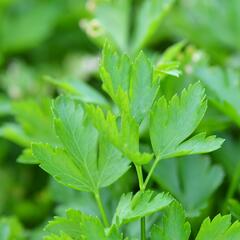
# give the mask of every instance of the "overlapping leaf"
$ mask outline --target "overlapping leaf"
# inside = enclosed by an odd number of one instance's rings
[[[159,81],[155,78],[154,73],[153,66],[143,53],[140,53],[133,62],[125,55],[119,55],[110,45],[106,44],[103,53],[100,72],[103,83],[103,88],[118,106],[120,110],[120,118],[118,119],[113,113],[109,111],[106,117],[101,109],[94,106],[87,106],[88,112],[96,128],[110,140],[117,148],[121,150],[128,159],[138,164],[143,164],[151,160],[152,155],[147,153],[141,153],[139,150],[139,126],[143,120],[147,117],[158,92],[159,86]]]
[[[154,76],[154,70],[153,66],[147,57],[141,51],[139,54],[132,62],[127,55],[119,55],[110,45],[106,44],[103,51],[100,72],[103,83],[103,88],[111,97],[116,104],[120,107],[122,111],[129,111],[135,120],[139,123],[144,119],[149,112],[151,107],[158,92],[159,87],[159,83],[158,79]]]
[[[183,210],[176,205],[171,205],[166,211],[166,213],[163,218],[160,226],[154,226],[151,233],[151,240],[163,239],[164,240],[176,240],[174,239],[183,240],[189,240],[190,228],[189,223],[185,222],[185,218]],[[240,223],[237,221],[232,224],[230,215],[226,215],[222,216],[219,214],[211,221],[209,217],[204,220],[197,235],[195,239],[198,240],[238,240],[240,236]]]
[[[175,201],[174,200],[164,211],[164,213],[161,219],[160,225],[154,225],[151,231],[151,240],[160,240],[158,239],[165,240],[188,240],[191,230],[190,224],[186,221],[185,214],[183,209],[180,204]]]
[[[217,215],[211,222],[210,218],[205,219],[201,226],[201,227],[198,234],[197,235],[196,240],[209,240],[207,239],[216,240],[236,240],[240,239],[240,223],[237,221],[232,224],[231,223],[231,217],[230,215],[220,216],[222,215]]]
[[[132,193],[130,193],[122,195],[115,213],[113,220],[113,224],[115,224],[119,226],[127,223],[141,218],[142,217],[150,215],[162,209],[170,204],[173,200],[173,198],[169,195],[165,193],[161,193],[157,194],[150,190],[146,190],[148,191],[142,192],[140,191],[133,196]]]
[[[205,113],[207,105],[205,98],[204,90],[199,83],[189,86],[187,90],[184,89],[180,97],[179,98],[176,94],[168,103],[164,96],[157,101],[152,110],[150,124],[150,136],[152,145],[154,152],[158,159],[162,159],[167,158],[184,155],[204,153],[213,151],[219,148],[223,142],[223,140],[214,136],[206,137],[204,133],[199,134],[189,139],[190,136],[198,126]]]
[[[89,115],[92,121],[99,132],[115,146],[122,151],[125,156],[131,161],[137,164],[144,164],[148,162],[152,159],[152,154],[146,153],[141,153],[139,150],[139,128],[136,122],[130,115],[126,113],[122,114],[121,122],[121,126],[118,126],[118,119],[110,110],[105,117],[105,115],[101,108],[92,105],[88,105],[86,108]]]
[[[64,234],[58,235],[54,234],[52,234],[44,238],[44,240],[72,240],[74,239],[69,236],[70,235]]]
[[[55,217],[55,219],[49,222],[49,223],[46,227],[46,231],[57,235],[62,234],[66,234],[75,240],[122,240],[123,238],[121,234],[117,232],[116,228],[113,226],[106,234],[104,227],[101,222],[98,218],[93,216],[87,215],[77,210],[69,209],[67,213],[66,217]]]
[[[12,110],[17,123],[5,123],[0,129],[0,135],[5,138],[18,144],[26,148],[17,160],[19,162],[29,164],[35,164],[39,162],[33,158],[32,153],[30,148],[31,142],[38,142],[49,143],[55,146],[60,145],[59,141],[55,133],[54,134],[53,123],[50,107],[51,105],[49,99],[43,99],[42,101],[36,102],[32,100],[28,100],[15,102],[12,103]]]
[[[128,162],[117,149],[112,146],[106,139],[99,136],[96,130],[90,122],[83,109],[80,104],[75,104],[74,101],[64,97],[60,97],[54,102],[53,109],[55,117],[55,124],[56,132],[64,148],[55,148],[50,145],[42,144],[34,144],[32,149],[35,157],[40,161],[40,166],[56,178],[61,183],[79,190],[95,192],[101,187],[109,185],[115,181],[129,169]]]

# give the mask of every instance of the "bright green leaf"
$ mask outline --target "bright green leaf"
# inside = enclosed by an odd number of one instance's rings
[[[240,223],[237,221],[232,224],[231,223],[231,217],[230,215],[220,216],[222,215],[217,215],[211,222],[209,218],[205,219],[201,226],[198,234],[197,235],[196,240],[210,240],[208,239],[215,240],[236,240],[240,239]]]
[[[132,193],[124,194],[122,196],[120,200],[113,219],[113,224],[115,224],[119,226],[127,223],[141,218],[142,217],[150,215],[156,212],[157,212],[170,204],[173,200],[173,198],[169,195],[165,193],[154,194],[154,192],[150,190],[146,190],[148,191],[142,192],[140,191],[133,196]]]
[[[44,238],[44,240],[72,240],[74,239],[69,236],[70,235],[65,234],[61,234],[60,236],[53,234],[50,235]]]
[[[40,163],[40,166],[46,171],[56,178],[61,183],[79,190],[85,191],[96,192],[99,188],[107,186],[111,184],[115,181],[127,171],[129,167],[129,163],[116,148],[115,148],[104,138],[99,135],[96,130],[91,124],[81,105],[76,103],[68,98],[64,97],[60,97],[54,102],[53,109],[55,117],[55,126],[57,134],[62,143],[63,148],[55,148],[49,145],[43,144],[34,144],[32,149],[35,157]]]
[[[170,158],[170,157],[208,152],[218,149],[224,141],[222,139],[218,139],[213,136],[205,138],[205,134],[199,134],[187,140],[186,139],[192,134],[199,124],[203,117],[206,110],[207,104],[205,98],[204,90],[199,83],[196,83],[183,90],[179,98],[176,94],[168,103],[165,97],[161,97],[154,106],[152,110],[150,124],[150,136],[154,152],[158,159]]]
[[[179,77],[181,73],[181,69],[180,71],[179,68],[180,63],[174,59],[176,59],[176,57],[184,46],[185,45],[185,41],[181,41],[167,48],[161,57],[158,61],[155,68],[155,71],[158,76],[161,77],[165,76],[166,74],[171,75],[177,77]]]
[[[191,230],[190,224],[186,221],[185,214],[183,209],[180,204],[175,201],[174,201],[163,211],[164,213],[161,219],[160,225],[154,225],[151,232],[151,240],[160,240],[158,239],[165,240],[188,240]]]
[[[47,144],[33,144],[32,147],[33,154],[36,160],[40,162],[40,167],[42,168],[51,175],[59,182],[67,186],[83,191],[95,191],[95,187],[96,183],[89,181],[89,177],[86,172],[83,166],[79,166],[75,164],[74,160],[68,155],[64,149],[58,148],[54,148]]]
[[[147,116],[150,110],[158,92],[159,87],[159,83],[158,79],[155,79],[153,72],[153,67],[151,63],[147,57],[141,51],[134,62],[132,67],[131,80],[130,86],[129,93],[131,112],[132,115],[136,120],[139,123]]]
[[[107,139],[116,147],[131,161],[137,164],[144,164],[148,162],[152,159],[152,154],[146,153],[141,153],[139,150],[139,129],[135,120],[127,113],[123,113],[121,121],[121,127],[118,126],[117,117],[110,111],[108,111],[106,117],[101,108],[91,105],[87,105],[86,108],[89,115],[93,123],[100,133]]]
[[[100,70],[101,76],[103,83],[103,89],[110,95],[113,100],[119,107],[121,111],[130,112],[134,119],[140,124],[147,115],[148,115],[154,101],[158,92],[159,86],[159,81],[154,75],[154,71],[153,66],[149,59],[141,51],[138,55],[134,60],[130,60],[126,55],[120,55],[110,46],[106,44],[103,51],[101,65]]]
[[[39,164],[39,161],[35,159],[32,153],[32,152],[31,148],[27,148],[25,149],[24,149],[21,155],[17,158],[17,162],[19,163],[26,164]]]
[[[108,233],[106,233],[104,227],[101,222],[98,218],[93,216],[87,215],[79,211],[71,209],[70,208],[67,212],[67,216],[65,217],[55,217],[55,219],[49,222],[49,223],[46,227],[46,231],[50,233],[59,234],[63,233],[67,234],[72,238],[75,240],[121,240],[122,238],[121,234],[115,233],[117,232],[113,229],[115,228],[110,229]]]

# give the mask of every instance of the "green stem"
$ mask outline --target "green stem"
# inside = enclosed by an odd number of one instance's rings
[[[227,211],[228,200],[233,197],[234,194],[237,188],[239,182],[240,176],[240,162],[239,162],[235,170],[235,172],[230,183],[230,185],[227,192],[225,200],[223,206],[223,210],[224,212]]]
[[[230,184],[230,186],[227,193],[227,199],[232,198],[235,192],[239,182],[240,174],[240,162],[237,166],[236,170],[235,171],[234,175]]]
[[[102,217],[103,222],[105,226],[105,227],[109,227],[110,226],[108,220],[106,213],[104,209],[103,205],[99,192],[95,192],[97,193],[94,193],[95,198],[99,209]]]
[[[139,183],[139,187],[141,191],[144,191],[145,190],[144,186],[143,177],[142,171],[142,167],[138,165],[135,165],[137,173]]]
[[[152,165],[150,170],[148,174],[144,183],[144,188],[145,190],[147,186],[149,182],[149,180],[150,180],[153,173],[160,159],[160,157],[157,157],[154,162],[153,165]]]
[[[137,173],[139,184],[140,191],[143,191],[143,193],[145,189],[144,184],[142,171],[142,167],[138,165],[135,165]],[[146,240],[146,232],[145,221],[145,217],[144,217],[140,219],[141,223],[140,222],[141,229],[141,240]]]
[[[145,221],[145,217],[144,217],[142,218],[141,219],[141,240],[146,240],[146,232]]]

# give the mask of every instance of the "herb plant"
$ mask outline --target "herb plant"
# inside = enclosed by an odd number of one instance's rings
[[[103,51],[100,67],[100,73],[104,90],[109,96],[117,107],[114,111],[108,108],[103,108],[94,104],[80,102],[73,99],[69,96],[61,96],[53,101],[52,108],[55,132],[59,140],[58,147],[48,143],[33,143],[32,148],[33,157],[39,162],[40,167],[46,171],[62,184],[80,191],[91,192],[94,196],[101,215],[101,219],[84,214],[75,210],[68,210],[66,218],[58,217],[48,224],[47,231],[53,234],[46,239],[57,239],[57,235],[62,239],[123,239],[128,238],[121,231],[121,226],[140,219],[141,232],[139,236],[143,240],[148,238],[157,240],[162,235],[169,239],[188,239],[190,232],[190,226],[185,221],[184,210],[169,193],[158,193],[147,187],[159,162],[171,158],[182,156],[206,153],[219,149],[224,140],[201,133],[193,134],[205,114],[207,103],[204,89],[199,82],[194,84],[183,90],[180,96],[174,95],[169,101],[163,96],[159,96],[160,82],[160,77],[157,69],[142,51],[134,58],[119,54],[107,43]],[[100,189],[112,184],[128,171],[131,166],[135,168],[139,184],[139,190],[134,193],[123,193],[111,221],[108,218],[101,198]],[[158,212],[166,208],[166,213],[162,225],[153,227],[150,235],[146,231],[146,217]],[[197,239],[203,239],[206,224],[211,229],[215,221],[227,221],[225,217],[217,216],[212,223],[204,222],[203,229],[199,233]],[[142,146],[140,129],[143,125],[152,145]],[[169,222],[174,218],[173,213],[177,218],[172,221],[181,221],[176,223],[180,233],[174,232],[174,228]],[[148,163],[149,167],[145,179],[142,170]],[[175,236],[171,234],[180,234]]]
[[[238,11],[240,4],[238,0],[221,1],[181,0],[27,0],[0,0],[0,184],[0,240],[159,240],[236,240],[240,239],[240,204],[239,199],[240,187],[240,148],[239,131],[240,121],[239,42]]]

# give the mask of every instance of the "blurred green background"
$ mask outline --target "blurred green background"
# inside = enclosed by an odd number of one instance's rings
[[[240,117],[240,92],[239,81],[240,59],[240,1],[236,0],[112,0],[88,0],[0,0],[0,166],[0,229],[0,239],[41,239],[43,227],[52,216],[64,214],[66,208],[71,207],[78,208],[88,213],[99,214],[91,196],[64,187],[55,182],[33,162],[29,148],[32,142],[48,140],[57,145],[58,141],[53,133],[50,103],[51,99],[62,93],[70,94],[83,101],[105,104],[110,102],[102,91],[98,73],[98,63],[103,45],[107,40],[121,52],[126,52],[133,57],[141,48],[158,64],[162,61],[166,75],[162,78],[161,93],[169,97],[178,92],[191,82],[200,80],[206,88],[209,101],[209,109],[199,129],[214,133],[226,139],[223,148],[210,156],[183,158],[180,164],[174,159],[160,164],[151,187],[170,192],[182,203],[193,226],[197,229],[201,220],[208,215],[213,216],[219,212],[227,213],[231,212],[236,219],[240,218],[240,206],[238,201],[240,190],[239,180],[240,176],[240,141],[239,137]],[[117,183],[104,191],[104,201],[109,205],[108,214],[111,215],[122,192],[131,191],[136,185],[135,175],[131,171]],[[127,230],[134,235],[135,228],[130,226]],[[172,50],[168,48],[173,44],[177,44]],[[169,55],[162,54],[167,48]],[[9,231],[8,235],[1,235],[5,231]],[[148,138],[143,135],[143,142]]]

